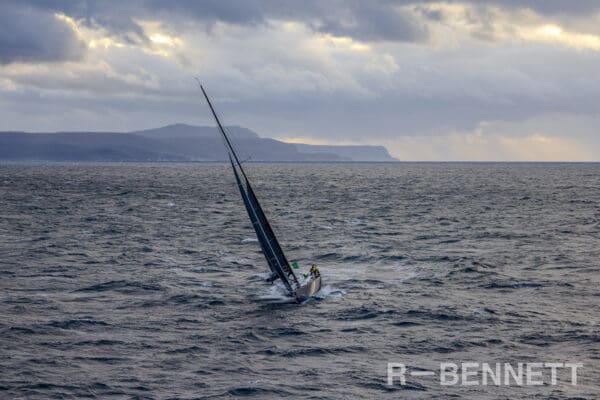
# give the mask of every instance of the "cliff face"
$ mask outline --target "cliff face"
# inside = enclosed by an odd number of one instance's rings
[[[70,132],[48,133],[0,132],[0,160],[11,161],[142,161],[146,162],[159,161],[227,161],[227,155],[221,138],[216,128],[176,124],[160,128],[128,133],[100,132]],[[241,158],[249,158],[253,161],[395,161],[382,146],[319,146],[292,144],[270,139],[261,138],[254,132],[246,128],[233,126],[227,128]]]

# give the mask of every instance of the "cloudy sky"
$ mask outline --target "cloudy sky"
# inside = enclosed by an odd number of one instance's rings
[[[213,123],[192,77],[200,77],[226,123],[249,127],[263,136],[308,143],[382,144],[401,160],[600,160],[600,1],[525,0],[521,1],[326,1],[246,0],[167,1],[157,0],[98,1],[17,1],[0,1],[0,130],[50,131],[65,130],[101,130],[124,131],[155,127],[175,122],[208,125]]]

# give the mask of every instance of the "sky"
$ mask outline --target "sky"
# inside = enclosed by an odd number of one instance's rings
[[[386,146],[392,155],[405,161],[600,161],[600,1],[524,0],[435,1],[241,0],[170,1],[152,0],[102,1],[17,1],[0,1],[0,130],[50,131],[127,131],[158,127],[176,122],[200,125],[214,124],[193,77],[200,78],[225,123],[250,128],[263,137],[315,144],[369,144]]]

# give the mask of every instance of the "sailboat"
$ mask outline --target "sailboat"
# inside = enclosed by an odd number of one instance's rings
[[[294,268],[292,268],[272,229],[270,224],[258,200],[229,137],[226,133],[203,86],[199,85],[209,106],[218,128],[224,140],[228,155],[242,199],[268,265],[271,271],[271,276],[266,280],[272,283],[279,278],[285,287],[288,296],[293,298],[298,302],[302,302],[314,296],[321,288],[321,276],[319,270],[311,268],[311,273],[306,275],[301,282],[296,275],[293,269],[297,268],[297,263],[293,263]]]

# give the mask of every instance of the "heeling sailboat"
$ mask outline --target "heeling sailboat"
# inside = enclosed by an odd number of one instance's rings
[[[299,281],[277,239],[265,214],[257,198],[233,146],[220,121],[208,96],[202,85],[199,85],[209,106],[218,128],[222,135],[227,149],[229,158],[241,196],[263,252],[272,273],[268,281],[272,282],[277,279],[281,280],[287,290],[289,296],[295,298],[299,303],[315,295],[321,289],[321,277],[318,269],[310,274],[304,282]]]

